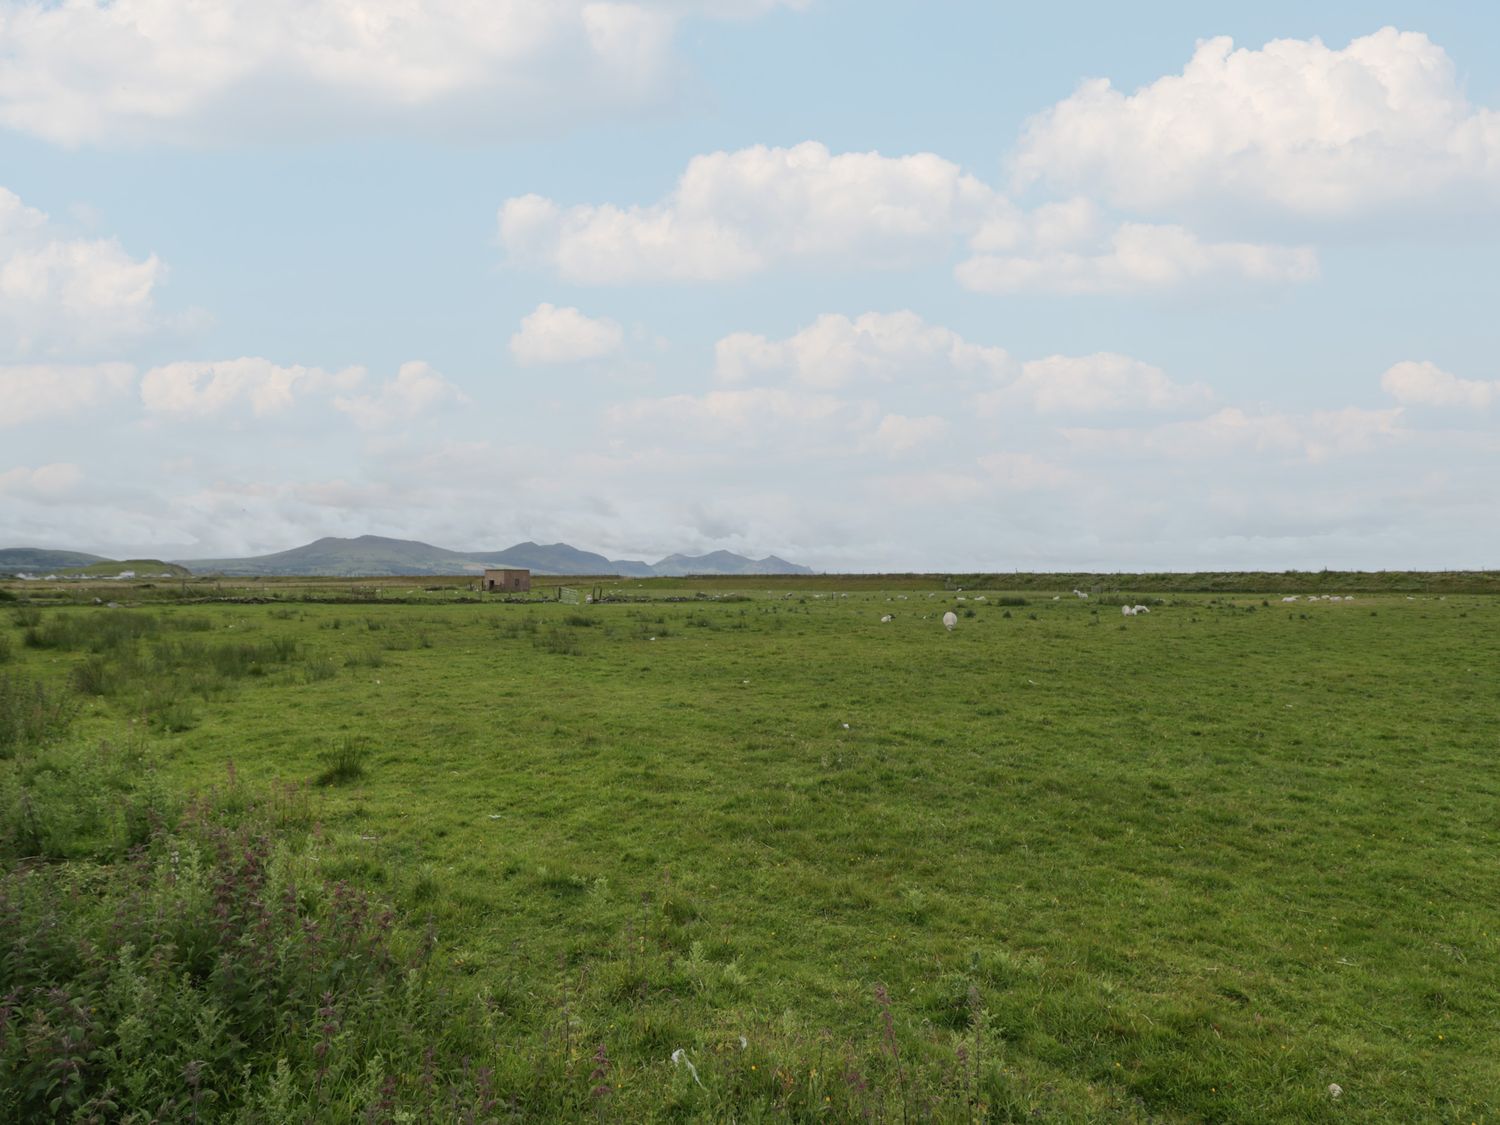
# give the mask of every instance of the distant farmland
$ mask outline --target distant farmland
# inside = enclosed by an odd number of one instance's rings
[[[1500,911],[1497,665],[1500,613],[1485,575],[1321,575],[1247,579],[1175,576],[927,576],[600,580],[604,604],[484,600],[459,579],[110,582],[121,609],[94,605],[87,586],[0,585],[0,774],[5,822],[3,1115],[158,1115],[177,1120],[929,1120],[1489,1120],[1500,1083]]]

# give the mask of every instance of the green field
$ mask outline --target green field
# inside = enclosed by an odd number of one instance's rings
[[[1500,677],[1500,607],[1489,595],[1379,593],[1339,602],[1169,592],[1143,583],[1125,601],[1152,601],[1152,614],[1123,619],[1115,595],[1078,599],[1065,589],[944,589],[932,580],[817,579],[619,582],[602,605],[472,599],[461,583],[406,583],[394,605],[387,585],[281,584],[260,604],[208,601],[202,584],[114,590],[135,608],[20,603],[0,611],[0,714],[41,692],[60,712],[2,742],[8,871],[36,882],[34,854],[61,878],[98,878],[137,844],[187,839],[194,809],[275,811],[274,877],[347,883],[394,909],[393,949],[423,959],[410,979],[468,1013],[441,1066],[389,1050],[372,1078],[369,1052],[331,1073],[301,1017],[286,1016],[266,1060],[246,1041],[232,1061],[173,1077],[196,1114],[271,1120],[276,1057],[321,1070],[285,1102],[313,1120],[399,1120],[401,1104],[442,1119],[774,1120],[1494,1121],[1500,1078]],[[462,1086],[461,1055],[488,1069],[493,1105],[441,1103],[432,1086]],[[11,1103],[27,1063],[10,1014]],[[166,825],[130,831],[141,797]],[[9,969],[3,992],[40,986]]]

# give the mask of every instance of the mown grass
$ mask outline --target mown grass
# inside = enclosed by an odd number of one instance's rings
[[[790,591],[684,604],[371,606],[216,607],[152,610],[156,626],[89,624],[140,610],[58,609],[12,628],[20,642],[7,669],[59,692],[93,660],[107,691],[90,693],[74,731],[85,748],[141,715],[147,684],[194,707],[193,725],[143,724],[163,795],[217,782],[230,759],[248,788],[319,780],[332,747],[376,747],[317,798],[316,870],[364,888],[436,938],[429,969],[452,991],[485,997],[494,1088],[528,1117],[881,1119],[1481,1120],[1500,1086],[1496,781],[1489,767],[1500,731],[1490,681],[1497,651],[1496,606],[1486,597],[1364,597],[1337,605],[1166,595],[1141,619],[1071,596],[902,588],[888,592]],[[11,784],[39,803],[41,750],[14,759]],[[60,826],[42,851],[69,856],[68,838],[103,840],[106,829]],[[945,609],[972,611],[949,636],[936,621]],[[1146,603],[1140,588],[1106,600]]]

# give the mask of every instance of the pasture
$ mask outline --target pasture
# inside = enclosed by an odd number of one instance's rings
[[[285,806],[281,865],[358,889],[394,911],[397,947],[422,951],[424,985],[480,1012],[463,1049],[490,1072],[493,1097],[468,1119],[1493,1121],[1500,1082],[1500,676],[1500,608],[1489,595],[1370,593],[1345,602],[1159,592],[1079,599],[1063,590],[942,589],[929,581],[749,580],[621,584],[609,591],[631,600],[583,605],[464,600],[456,587],[413,588],[407,601],[174,602],[183,591],[111,587],[120,605],[0,605],[0,677],[57,703],[60,720],[16,735],[1,766],[11,869],[36,850],[58,868],[119,862],[127,794],[150,791],[161,810],[204,801]],[[316,1079],[325,1119],[384,1120],[363,1057],[332,1100]],[[222,1091],[193,1111],[259,1112],[229,1087],[246,1073],[225,1066]],[[390,1090],[421,1087],[423,1060],[386,1056]],[[99,744],[131,747],[130,767],[100,772]],[[1122,619],[1120,601],[1152,612]]]

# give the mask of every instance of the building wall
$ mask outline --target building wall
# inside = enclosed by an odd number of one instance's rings
[[[504,569],[502,570],[486,570],[481,585],[484,591],[527,592],[531,587],[529,570]]]

